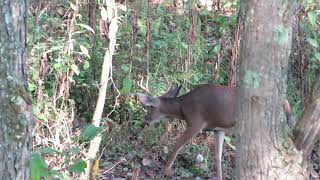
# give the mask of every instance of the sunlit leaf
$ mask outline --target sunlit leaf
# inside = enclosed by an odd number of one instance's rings
[[[36,90],[37,86],[35,84],[28,82],[28,91],[30,91],[31,92]]]
[[[184,43],[186,42],[181,42],[181,46],[185,49],[189,48],[188,47],[188,44]]]
[[[93,29],[89,26],[85,24],[80,24],[82,23],[78,24],[76,24],[92,32],[93,33],[95,33]]]
[[[38,119],[44,122],[47,122],[48,121],[45,115],[41,113],[42,114],[39,114],[35,117]]]
[[[315,53],[315,57],[319,62],[320,60],[320,53],[318,52]]]
[[[63,66],[62,65],[61,63],[56,63],[53,65],[54,69],[58,70],[59,69]]]
[[[312,38],[308,38],[307,40],[313,47],[317,48],[319,45],[317,40]]]
[[[78,147],[74,147],[70,149],[71,154],[73,155],[77,154],[80,150],[80,148]]]
[[[228,146],[234,150],[236,150],[236,148],[231,142],[231,141],[230,137],[226,136],[224,139],[224,140]]]
[[[213,51],[215,54],[219,52],[221,49],[221,45],[220,44],[215,46],[214,45]]]
[[[80,48],[82,53],[87,56],[89,56],[89,52],[87,48],[80,44]]]
[[[74,72],[75,74],[79,75],[79,69],[77,65],[73,64],[72,63],[71,68]]]
[[[121,64],[121,70],[125,71],[123,72],[128,72],[129,70],[129,69],[128,65],[123,64],[122,66]]]
[[[311,11],[309,12],[308,13],[308,17],[309,21],[312,26],[316,26],[317,24],[317,16],[315,11]]]
[[[83,67],[85,70],[89,68],[90,66],[90,65],[89,61],[85,60],[84,59],[84,63]]]
[[[70,3],[70,6],[72,10],[76,11],[76,6],[72,3]]]

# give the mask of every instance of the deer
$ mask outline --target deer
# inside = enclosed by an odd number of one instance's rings
[[[175,118],[183,120],[186,122],[186,128],[182,135],[177,139],[166,162],[163,172],[165,176],[172,176],[174,173],[172,169],[172,166],[179,152],[183,147],[186,144],[201,131],[213,131],[216,144],[214,151],[216,166],[217,179],[222,180],[222,173],[221,162],[224,140],[226,132],[234,132],[235,122],[235,116],[236,86],[224,86],[209,84],[203,84],[197,86],[188,93],[180,96],[178,96],[180,90],[182,86],[172,87],[165,93],[160,96],[155,97],[145,94],[136,93],[137,98],[144,106],[151,107],[148,113],[145,117],[144,124],[146,128],[161,121]],[[288,118],[290,115],[290,108],[287,103],[285,109]]]

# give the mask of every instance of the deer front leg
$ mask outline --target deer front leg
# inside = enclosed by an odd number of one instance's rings
[[[173,175],[173,172],[171,168],[173,164],[175,159],[176,159],[178,153],[186,143],[187,143],[198,133],[202,130],[202,126],[197,127],[193,126],[195,127],[187,127],[183,134],[179,137],[174,146],[165,166],[164,173],[164,175],[169,176]]]
[[[222,180],[222,175],[221,160],[223,148],[224,139],[225,135],[225,132],[221,130],[216,130],[215,132],[214,130],[214,135],[216,143],[215,150],[215,157],[217,165],[216,168],[217,166],[217,178],[220,180]]]

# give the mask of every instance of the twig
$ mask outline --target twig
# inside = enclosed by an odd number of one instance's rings
[[[112,83],[114,87],[117,92],[117,97],[116,95],[115,101],[113,107],[113,108],[107,115],[108,118],[115,110],[116,106],[118,103],[118,98],[119,98],[121,94],[117,87],[116,86],[116,85],[112,77],[113,77],[112,74],[113,72],[111,67],[110,72],[110,80]]]
[[[107,169],[104,173],[105,173],[109,172],[119,164],[126,160],[124,157],[121,157],[119,161],[114,164],[111,168]]]

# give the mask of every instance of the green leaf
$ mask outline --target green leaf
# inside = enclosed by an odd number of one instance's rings
[[[317,40],[312,38],[308,38],[307,40],[313,47],[318,48],[319,45]]]
[[[76,24],[92,32],[93,33],[95,33],[93,29],[89,26],[88,25],[79,23],[80,24]]]
[[[311,25],[315,27],[317,24],[317,16],[315,11],[311,11],[309,12],[308,13],[308,18],[310,22]]]
[[[37,153],[31,155],[30,164],[30,176],[31,180],[39,180],[43,177],[48,176],[48,166],[45,162],[43,158]]]
[[[44,122],[48,122],[47,117],[43,114],[42,113],[37,115],[36,114],[37,119],[38,119]]]
[[[320,60],[320,53],[318,52],[315,53],[315,57],[319,62]]]
[[[120,91],[123,95],[127,95],[131,92],[132,82],[132,81],[129,76],[127,76],[123,79],[122,84],[122,89]]]
[[[48,154],[53,154],[57,152],[56,150],[50,147],[44,147],[43,149],[43,153]]]
[[[231,138],[227,136],[226,135],[224,140],[228,146],[234,150],[236,150],[236,148],[231,142]]]
[[[185,49],[189,48],[188,47],[188,44],[184,43],[186,42],[181,42],[181,47]]]
[[[221,49],[221,45],[219,45],[221,44],[217,45],[213,48],[213,51],[216,55]]]
[[[304,2],[308,5],[314,4],[315,0],[304,0]]]
[[[128,72],[129,70],[129,69],[128,65],[123,64],[122,66],[121,64],[121,70],[125,71],[123,72]]]
[[[59,69],[63,66],[62,65],[61,63],[56,63],[53,65],[54,69],[58,70]]]
[[[76,147],[72,147],[70,150],[71,154],[73,155],[77,154],[80,150],[80,148]]]
[[[31,92],[36,90],[37,86],[35,84],[28,82],[28,91]]]
[[[74,164],[71,165],[68,169],[68,171],[76,173],[80,173],[84,172],[86,167],[87,167],[86,162],[79,158],[75,160]]]
[[[84,63],[83,67],[85,70],[89,68],[90,66],[90,65],[89,61],[85,60],[84,59]]]
[[[72,63],[71,68],[74,72],[75,74],[79,75],[79,69],[77,65],[73,64]]]
[[[85,141],[89,141],[91,140],[99,134],[103,129],[102,127],[96,127],[95,125],[89,124],[91,125],[87,125],[84,130],[82,134],[81,139]]]

